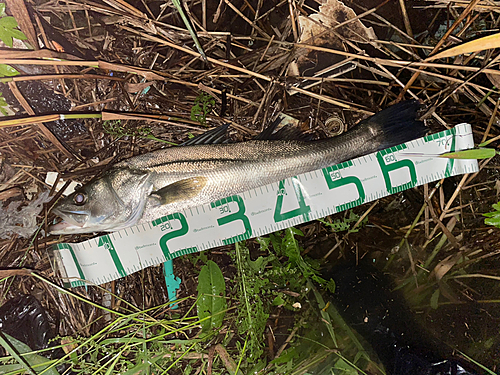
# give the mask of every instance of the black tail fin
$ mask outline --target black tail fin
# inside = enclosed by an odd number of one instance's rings
[[[391,147],[425,136],[428,130],[423,121],[417,119],[417,113],[420,107],[420,103],[415,100],[410,100],[398,103],[382,111],[377,113],[371,117],[362,121],[358,126],[374,126],[382,129],[383,136],[376,139],[381,140],[379,150]]]

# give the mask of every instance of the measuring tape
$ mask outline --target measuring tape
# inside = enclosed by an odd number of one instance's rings
[[[91,284],[100,284],[121,278],[150,266],[156,265],[180,256],[260,236],[333,214],[407,189],[454,175],[478,172],[477,160],[469,160],[438,158],[439,154],[467,149],[474,147],[470,124],[461,124],[451,129],[329,167],[300,175],[187,210],[170,214],[147,224],[138,225],[79,243],[63,243],[54,245],[50,253],[51,262],[59,271],[67,288]]]

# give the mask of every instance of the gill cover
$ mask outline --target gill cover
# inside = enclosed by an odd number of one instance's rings
[[[54,234],[75,233],[85,233],[112,230],[116,230],[134,225],[142,215],[145,205],[146,198],[151,188],[147,172],[129,169],[128,167],[107,171],[102,177],[90,182],[59,202],[53,210],[55,214],[61,217],[64,221],[51,227],[50,232]]]

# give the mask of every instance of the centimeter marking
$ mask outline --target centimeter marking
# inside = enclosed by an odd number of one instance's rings
[[[455,128],[326,168],[300,175],[188,210],[171,214],[150,222],[75,244],[62,243],[55,245],[49,253],[52,265],[60,272],[64,286],[71,287],[109,282],[143,269],[183,255],[260,236],[352,208],[371,201],[420,185],[458,174],[477,172],[477,160],[458,160],[435,157],[439,154],[474,147],[470,124],[459,124]]]

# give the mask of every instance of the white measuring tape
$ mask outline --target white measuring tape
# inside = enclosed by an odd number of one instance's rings
[[[149,224],[143,224],[79,243],[65,243],[54,245],[51,254],[51,262],[61,273],[65,286],[70,287],[92,284],[102,284],[128,275],[150,266],[159,264],[185,254],[196,252],[267,234],[342,211],[416,186],[459,174],[478,172],[477,160],[446,159],[435,156],[444,153],[472,148],[474,144],[470,124],[461,124],[451,129],[323,169],[303,174],[185,211],[174,213],[157,219]]]

